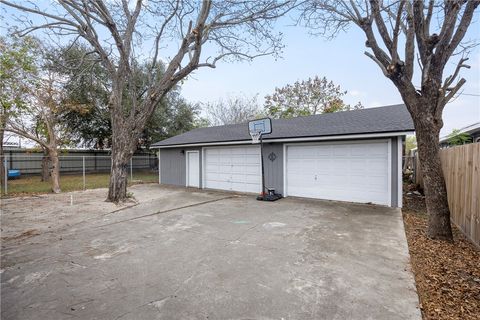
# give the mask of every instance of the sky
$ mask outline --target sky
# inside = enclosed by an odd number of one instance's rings
[[[346,33],[342,33],[332,40],[311,36],[305,28],[279,25],[277,29],[283,32],[285,47],[281,59],[276,60],[272,57],[260,57],[251,62],[218,63],[216,69],[202,69],[195,72],[182,86],[182,95],[192,102],[206,102],[239,94],[252,95],[259,94],[259,102],[263,103],[264,96],[273,92],[275,88],[314,76],[325,77],[349,92],[343,100],[350,105],[361,101],[366,108],[401,103],[402,99],[394,85],[382,73],[378,66],[364,54],[365,48],[365,35],[353,27]],[[476,47],[471,53],[469,62],[471,69],[462,71],[462,75],[467,81],[463,88],[463,94],[446,106],[443,117],[444,125],[441,135],[447,134],[452,131],[480,121],[480,48]],[[467,38],[480,39],[480,22],[476,21],[470,28]]]
[[[394,86],[382,73],[377,65],[365,55],[365,35],[356,27],[352,27],[345,33],[341,33],[331,41],[310,35],[306,28],[291,26],[291,19],[285,17],[278,22],[275,30],[284,34],[283,43],[285,47],[279,59],[269,56],[257,58],[251,62],[218,62],[215,69],[201,68],[189,76],[182,86],[182,95],[192,103],[200,102],[205,103],[241,94],[249,96],[258,95],[259,104],[263,104],[264,96],[274,92],[275,87],[281,87],[299,80],[305,80],[313,76],[325,77],[349,92],[343,99],[348,104],[355,104],[359,101],[367,108],[402,103],[402,99]],[[444,127],[440,135],[448,134],[452,131],[480,121],[480,45],[470,52],[469,69],[463,69],[461,74],[467,81],[458,97],[447,105],[443,113]],[[478,13],[466,36],[466,40],[473,39],[480,41],[480,17]],[[14,13],[11,8],[3,7],[1,13],[6,23],[15,24],[12,18]],[[162,51],[172,55],[178,46],[178,41],[165,44],[168,48]],[[458,57],[453,57],[447,71],[455,67]],[[145,52],[152,48],[147,44],[139,50]],[[50,1],[39,1],[46,9]],[[209,52],[207,47],[203,52]]]

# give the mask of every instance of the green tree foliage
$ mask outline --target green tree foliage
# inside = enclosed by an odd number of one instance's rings
[[[460,132],[461,131],[457,129],[453,129],[451,133],[448,136],[448,144],[451,146],[461,145],[469,143],[473,142],[471,137],[468,133],[464,133]]]
[[[108,111],[109,85],[109,81],[104,68],[98,62],[98,57],[86,47],[82,45],[74,45],[50,53],[50,63],[47,67],[56,72],[66,79],[66,83],[64,89],[66,93],[66,98],[64,103],[67,107],[61,115],[62,121],[75,130],[72,137],[74,144],[86,147],[91,147],[102,149],[110,146],[111,130],[110,116]]]
[[[298,81],[292,84],[289,84],[281,88],[276,88],[274,93],[265,97],[265,111],[267,115],[273,118],[288,118],[300,116],[304,116],[350,110],[364,108],[360,102],[353,107],[344,103],[342,97],[348,92],[342,90],[339,85],[335,85],[332,81],[328,81],[326,77],[320,78],[317,76],[308,80]]]
[[[36,43],[32,38],[28,37],[23,38],[11,37],[8,38],[0,37],[0,156],[3,155],[3,143],[6,124],[9,117],[14,112],[25,108],[27,100],[28,93],[35,82],[36,74],[36,66],[34,62]],[[4,166],[0,164],[0,183],[3,189],[4,184],[3,180],[5,176],[4,171]],[[0,161],[4,160],[0,157]]]
[[[22,103],[13,103],[8,106],[5,119],[5,131],[19,135],[36,143],[43,149],[45,156],[49,158],[51,165],[50,174],[52,178],[52,190],[56,193],[60,192],[60,167],[58,155],[61,147],[69,145],[71,142],[72,127],[66,125],[61,121],[62,115],[70,106],[66,104],[65,87],[65,79],[53,70],[48,68],[49,63],[48,58],[49,49],[44,47],[41,42],[37,41],[27,45],[27,51],[30,55],[29,64],[35,67],[35,72],[29,74],[31,78],[19,79],[23,90],[21,93],[24,97]]]
[[[408,136],[406,137],[405,148],[406,155],[409,155],[411,150],[417,147],[416,136],[415,136],[411,135],[413,136]]]
[[[144,131],[143,136],[139,144],[148,148],[151,144],[165,139],[191,130],[197,126],[198,120],[199,110],[198,106],[188,103],[180,94],[179,90],[169,93],[163,100],[153,114],[151,119],[148,121]]]
[[[111,136],[112,132],[111,119],[108,107],[109,93],[111,89],[106,70],[98,61],[98,57],[89,51],[87,47],[79,45],[64,48],[57,52],[51,54],[57,57],[52,60],[57,62],[50,66],[68,79],[66,88],[68,99],[64,102],[71,107],[63,115],[63,121],[75,130],[75,143],[82,146],[103,149],[111,146]],[[180,95],[180,88],[176,87],[160,101],[159,105],[148,122],[139,141],[138,146],[149,148],[150,144],[192,129],[198,112],[196,107],[186,102]],[[137,85],[128,89],[135,92],[125,91],[124,96],[124,101],[131,108],[135,108],[137,102],[132,100],[132,96],[144,96],[146,92],[147,74],[148,65],[136,65],[135,81]],[[159,76],[163,73],[164,67],[160,62],[157,66]]]
[[[2,109],[2,116],[14,107],[20,108],[25,106],[25,102],[31,86],[35,83],[37,68],[35,64],[35,59],[37,44],[35,40],[29,37],[19,38],[13,36],[8,38],[0,37],[0,102]]]

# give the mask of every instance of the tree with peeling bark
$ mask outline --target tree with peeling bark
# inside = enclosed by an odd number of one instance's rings
[[[61,193],[60,182],[60,164],[59,159],[60,147],[69,143],[69,138],[71,131],[69,127],[60,121],[61,115],[68,106],[64,103],[66,99],[65,94],[65,90],[61,87],[65,84],[58,80],[58,75],[51,72],[45,72],[38,77],[34,85],[29,93],[29,97],[25,108],[12,109],[6,122],[5,131],[19,135],[36,143],[42,148],[51,165],[50,174],[53,193]]]
[[[364,53],[377,64],[383,73],[397,88],[414,122],[421,168],[425,185],[426,205],[429,216],[428,235],[435,239],[452,240],[452,235],[446,189],[439,156],[439,133],[443,125],[442,114],[445,105],[454,98],[466,81],[460,74],[461,68],[470,68],[466,64],[469,45],[474,45],[463,40],[480,2],[476,0],[420,1],[402,0],[392,1],[370,0],[366,1],[320,0],[306,1],[302,9],[303,22],[316,33],[332,37],[354,24],[364,32],[366,39],[365,45],[369,50]],[[456,67],[449,76],[443,76],[448,62],[460,55]],[[421,74],[417,83],[414,77],[416,54],[418,58],[418,68]]]
[[[272,30],[273,22],[294,7],[294,1],[257,0],[224,0],[216,2],[208,0],[150,0],[146,1],[110,0],[58,0],[41,9],[36,2],[0,0],[2,4],[21,11],[16,20],[24,22],[17,31],[22,35],[42,30],[52,36],[56,35],[64,41],[81,41],[89,45],[107,71],[110,82],[109,106],[112,126],[112,164],[107,201],[117,202],[125,200],[127,195],[127,166],[147,122],[164,96],[181,81],[198,68],[215,68],[219,60],[249,59],[277,53],[281,48],[281,35]],[[139,92],[135,87],[137,66],[149,64],[147,89]],[[156,67],[160,57],[166,65],[165,72],[159,74]],[[44,19],[29,19],[30,14]]]

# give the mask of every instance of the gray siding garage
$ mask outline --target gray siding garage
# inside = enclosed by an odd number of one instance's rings
[[[405,135],[413,131],[413,125],[408,113],[403,105],[392,106],[289,119],[272,120],[273,133],[264,137],[263,154],[266,186],[285,196],[292,196],[364,203],[372,203],[397,207],[401,206],[402,183],[401,179],[402,147]],[[246,124],[240,124],[198,129],[162,141],[154,145],[159,151],[160,166],[159,181],[164,184],[257,193],[261,192],[260,148],[258,144],[251,145]]]

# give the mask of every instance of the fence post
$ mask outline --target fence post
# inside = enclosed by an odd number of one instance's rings
[[[86,190],[86,183],[85,168],[85,156],[82,157],[82,158],[83,178],[83,190]]]
[[[13,169],[13,157],[14,159],[13,154],[11,149],[9,152],[10,156],[9,158],[10,160],[9,165],[10,169]]]
[[[7,195],[8,193],[8,172],[7,159],[7,155],[4,153],[4,187],[4,194]]]
[[[133,155],[130,160],[130,181],[133,181],[133,167],[132,165],[133,163],[132,158],[133,160]]]

